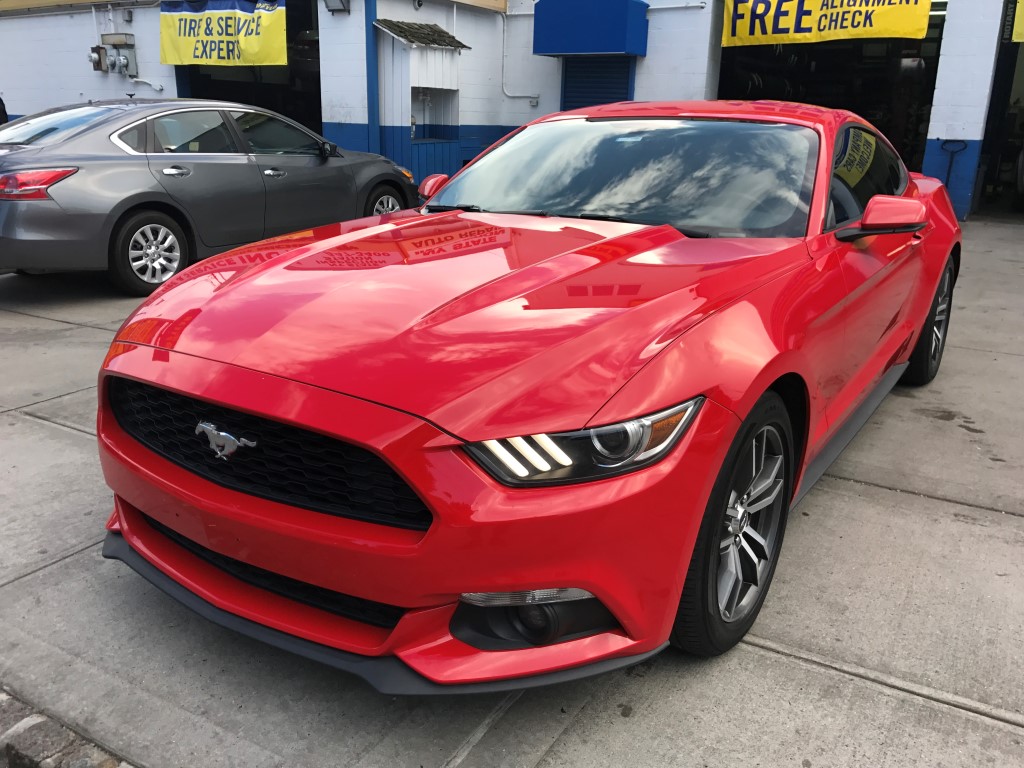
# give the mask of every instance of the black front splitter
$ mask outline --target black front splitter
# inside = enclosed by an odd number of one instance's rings
[[[380,692],[389,695],[435,695],[499,693],[563,683],[628,667],[644,661],[661,652],[667,644],[647,653],[605,660],[574,668],[533,676],[477,683],[446,685],[436,683],[420,675],[395,656],[370,657],[343,651],[306,640],[263,625],[223,610],[204,600],[169,577],[132,549],[120,533],[108,532],[102,551],[103,557],[122,561],[152,584],[201,616],[226,628],[281,649],[360,677]]]

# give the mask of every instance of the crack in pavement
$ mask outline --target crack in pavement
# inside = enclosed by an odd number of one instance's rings
[[[22,405],[13,406],[9,408],[0,409],[0,415],[25,409],[30,408],[86,391],[96,389],[96,384],[85,387],[30,403]]]
[[[990,507],[970,502],[887,485],[834,474],[826,473],[823,477],[850,483],[857,484],[898,493],[903,493],[931,500],[996,514],[1024,518],[1024,512],[1019,512]]]
[[[777,655],[804,662],[818,668],[872,683],[884,688],[897,691],[954,709],[1024,730],[1024,714],[1007,710],[954,694],[907,681],[887,673],[840,661],[748,634],[741,642],[741,644]]]
[[[100,330],[112,334],[116,334],[116,329],[112,329],[88,323],[83,323],[59,319],[8,308],[0,306],[0,311],[8,312],[14,314],[57,323],[69,325],[76,327]],[[124,321],[113,320],[109,323],[120,322]]]

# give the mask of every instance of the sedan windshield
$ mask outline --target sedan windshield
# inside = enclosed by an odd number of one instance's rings
[[[429,202],[429,209],[454,208],[628,221],[653,225],[668,224],[687,234],[723,237],[803,237],[806,233],[818,148],[816,132],[795,125],[715,120],[671,119],[580,119],[562,120],[528,126],[466,169]]]
[[[26,117],[0,127],[0,144],[35,145],[43,146],[55,143],[64,139],[95,121],[102,119],[117,110],[110,107],[83,106]]]

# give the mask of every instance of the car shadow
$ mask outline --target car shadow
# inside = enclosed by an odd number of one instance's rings
[[[12,273],[0,274],[0,309],[81,325],[109,325],[123,320],[143,299],[126,295],[116,289],[102,272],[59,273],[32,275]]]

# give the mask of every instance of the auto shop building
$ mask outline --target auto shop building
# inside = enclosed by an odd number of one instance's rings
[[[851,108],[874,122],[892,139],[911,166],[947,181],[961,217],[976,209],[984,193],[1012,187],[1007,175],[1019,153],[1024,62],[1014,35],[1015,10],[1022,0],[490,0],[151,0],[0,0],[0,48],[4,53],[0,92],[11,115],[29,114],[59,104],[106,98],[187,96],[231,99],[277,109],[351,149],[378,151],[411,168],[419,179],[431,172],[451,172],[513,128],[549,112],[608,101],[725,98],[788,99]],[[1024,37],[1024,11],[1015,27]]]

